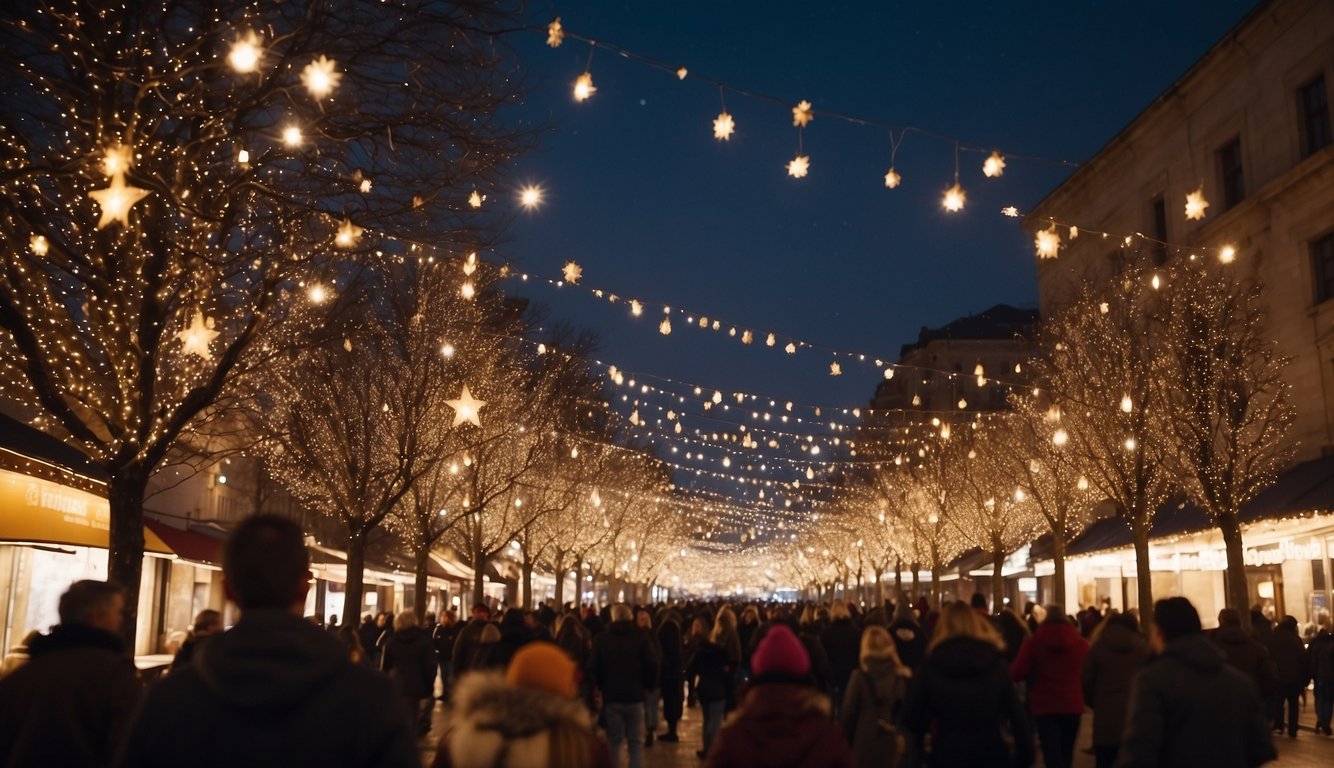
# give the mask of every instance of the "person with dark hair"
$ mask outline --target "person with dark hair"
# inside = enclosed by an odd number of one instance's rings
[[[1186,598],[1172,597],[1154,603],[1151,642],[1159,655],[1139,670],[1133,681],[1123,742],[1115,764],[1118,768],[1137,768],[1141,766],[1206,766],[1221,768],[1257,766],[1277,758],[1260,694],[1247,677],[1226,663],[1223,654],[1203,633],[1198,612]]]
[[[1072,765],[1074,748],[1085,703],[1080,681],[1080,672],[1089,647],[1074,625],[1069,622],[1062,606],[1053,604],[1047,607],[1047,615],[1037,632],[1023,642],[1010,668],[1014,681],[1029,681],[1029,708],[1033,717],[1046,768],[1068,768]]]
[[[431,628],[431,638],[437,654],[441,691],[440,700],[447,701],[449,697],[450,686],[453,678],[453,648],[462,627],[457,620],[456,610],[450,609],[440,614],[439,624]]]
[[[175,655],[170,669],[174,672],[189,664],[196,652],[199,646],[205,639],[222,631],[223,627],[222,614],[218,611],[210,609],[205,609],[196,616],[189,635]]]
[[[1125,722],[1132,680],[1136,671],[1149,659],[1151,652],[1147,638],[1141,633],[1134,615],[1115,613],[1105,619],[1094,633],[1089,651],[1083,663],[1080,676],[1085,703],[1093,710],[1093,729],[1092,740],[1097,768],[1110,768],[1115,763]]]
[[[500,633],[500,638],[493,650],[491,660],[493,666],[503,669],[508,667],[510,661],[518,650],[534,639],[533,633],[526,620],[526,613],[523,609],[515,607],[505,610],[498,626]]]
[[[480,651],[481,636],[484,630],[490,623],[491,610],[485,603],[476,603],[471,610],[471,618],[460,631],[454,645],[452,660],[453,673],[457,677],[473,669],[473,664]]]
[[[381,663],[382,669],[394,681],[403,701],[411,723],[419,735],[425,735],[430,729],[434,698],[432,694],[437,662],[434,646],[426,632],[422,629],[414,612],[402,611],[394,619],[394,632],[385,647]]]
[[[971,595],[969,605],[979,616],[988,617],[990,612],[989,611],[986,597],[980,592],[975,592]]]
[[[1226,608],[1218,612],[1219,627],[1208,635],[1224,654],[1226,662],[1251,679],[1269,707],[1270,696],[1277,693],[1277,671],[1267,646],[1242,629],[1239,613],[1234,609]]]
[[[1274,732],[1284,731],[1284,706],[1286,703],[1288,715],[1286,729],[1289,737],[1295,738],[1298,731],[1299,701],[1309,679],[1305,656],[1305,648],[1298,633],[1298,624],[1296,618],[1290,615],[1284,617],[1271,634],[1269,644],[1270,653],[1275,662],[1278,684],[1276,705],[1272,714]]]
[[[127,656],[120,636],[125,606],[124,590],[118,585],[100,581],[84,580],[73,583],[58,601],[59,625],[30,643],[30,660],[0,680],[0,764],[18,766],[107,766],[116,754],[142,691],[133,663]]]
[[[150,692],[127,739],[119,764],[128,768],[163,768],[197,763],[204,744],[211,764],[261,766],[302,764],[326,766],[420,766],[421,760],[389,679],[353,663],[344,643],[301,618],[311,578],[302,529],[286,518],[262,514],[242,520],[224,546],[223,586],[242,614],[233,628],[208,640],[188,667],[163,679]]]
[[[915,670],[925,655],[927,640],[926,634],[916,619],[915,612],[906,595],[901,595],[894,609],[894,617],[888,628],[895,644],[898,657],[906,668]]]
[[[685,664],[683,658],[683,643],[680,614],[674,609],[667,609],[660,614],[657,639],[661,651],[660,682],[662,713],[668,730],[658,738],[665,742],[678,742],[677,725],[683,715],[684,693],[683,689]]]
[[[1331,722],[1334,711],[1334,625],[1328,612],[1322,610],[1317,616],[1318,633],[1311,640],[1307,648],[1308,673],[1313,681],[1315,704],[1315,725],[1317,733],[1328,736],[1332,735]]]
[[[611,622],[607,630],[594,638],[588,671],[593,683],[602,694],[603,712],[610,749],[615,763],[621,765],[619,756],[622,743],[627,744],[629,768],[642,768],[643,764],[646,691],[657,683],[658,665],[647,635],[634,625],[632,608],[623,603],[617,603],[610,607]]]

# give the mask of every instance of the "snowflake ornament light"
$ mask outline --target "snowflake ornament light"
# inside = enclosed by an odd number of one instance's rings
[[[796,106],[792,108],[793,118],[793,125],[797,127],[806,127],[813,119],[812,103],[806,100],[802,100]]]
[[[335,61],[329,59],[323,54],[303,68],[301,75],[302,84],[313,98],[322,99],[329,95],[337,86],[343,74],[335,70]]]
[[[735,128],[734,120],[730,114],[725,111],[719,114],[713,122],[713,134],[716,139],[724,141],[729,140]]]
[[[803,178],[807,176],[809,169],[809,157],[804,155],[798,155],[786,165],[788,174],[794,178]]]
[[[547,45],[553,48],[557,48],[562,44],[565,34],[559,17],[556,17],[548,26]]]
[[[564,265],[563,272],[563,277],[566,282],[572,285],[577,285],[582,275],[582,269],[575,261],[569,261]]]
[[[1209,202],[1205,199],[1202,186],[1187,194],[1185,206],[1185,217],[1189,220],[1195,221],[1202,220],[1205,216],[1205,210],[1210,206]]]
[[[998,151],[993,151],[983,164],[983,172],[986,177],[991,178],[1000,177],[1003,173],[1006,164],[1004,159]]]

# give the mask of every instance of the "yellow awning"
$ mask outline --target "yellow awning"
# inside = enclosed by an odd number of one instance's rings
[[[0,470],[0,542],[28,543],[107,548],[109,543],[109,504],[106,498],[49,481],[6,470]],[[145,551],[158,554],[174,554],[158,535],[145,528]]]

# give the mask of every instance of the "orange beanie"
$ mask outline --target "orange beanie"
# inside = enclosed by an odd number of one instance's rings
[[[526,644],[513,656],[506,673],[506,680],[513,685],[547,691],[570,699],[577,694],[576,665],[562,649],[550,642],[538,641]]]

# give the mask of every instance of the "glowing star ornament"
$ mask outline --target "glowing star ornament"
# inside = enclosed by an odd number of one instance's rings
[[[543,201],[543,191],[540,186],[529,185],[522,188],[520,192],[520,203],[525,209],[532,210],[540,206]]]
[[[34,254],[39,257],[45,257],[49,250],[49,241],[42,235],[33,235],[30,239],[30,248]]]
[[[802,100],[796,106],[792,108],[793,118],[793,125],[797,127],[806,127],[813,119],[812,103],[806,100]]]
[[[131,165],[131,150],[128,146],[117,144],[106,149],[103,160],[104,171],[109,178],[114,178],[127,172]]]
[[[335,70],[336,62],[322,55],[305,66],[301,73],[302,84],[313,98],[320,99],[327,97],[337,86],[343,74]]]
[[[565,34],[559,17],[556,17],[548,26],[547,46],[557,48],[562,44]]]
[[[334,240],[337,247],[346,249],[355,247],[357,244],[364,230],[360,227],[354,224],[348,219],[344,219],[336,232]]]
[[[1220,251],[1218,256],[1220,263],[1229,264],[1235,260],[1236,256],[1236,247],[1230,246],[1224,246]]]
[[[129,225],[128,215],[131,207],[149,194],[148,190],[126,185],[123,174],[118,174],[111,181],[107,188],[89,191],[89,197],[99,206],[100,216],[96,229],[101,229],[112,223],[118,222],[125,226]]]
[[[713,122],[713,134],[716,139],[724,141],[729,140],[735,128],[734,120],[730,114],[724,111],[719,114]]]
[[[483,205],[484,198],[477,190],[473,190],[468,199],[469,206],[475,209],[479,208]]]
[[[470,392],[468,386],[464,383],[460,396],[453,400],[446,400],[445,404],[455,411],[452,427],[457,427],[466,423],[470,423],[480,428],[480,409],[487,405],[486,401],[481,401],[474,398]]]
[[[942,205],[947,212],[957,212],[963,209],[966,199],[966,193],[957,181],[951,187],[946,190],[942,199]]]
[[[1002,209],[1002,214],[1006,216],[1006,217],[1015,218],[1019,217],[1020,213],[1016,206],[1008,206]]]
[[[1047,229],[1037,231],[1035,238],[1035,246],[1039,259],[1047,259],[1057,257],[1061,244],[1061,239],[1054,224]]]
[[[809,169],[809,157],[804,155],[798,155],[786,165],[788,174],[794,178],[803,178],[807,176]]]
[[[581,102],[586,100],[597,90],[593,83],[590,71],[586,72],[578,76],[573,89],[573,93],[575,100]]]
[[[566,282],[572,285],[577,285],[582,275],[582,269],[575,261],[568,261],[563,268],[563,277]]]
[[[213,329],[214,321],[210,318],[206,319],[200,310],[196,310],[190,325],[177,334],[177,338],[183,343],[182,355],[194,355],[206,361],[211,359],[210,343],[220,334]]]
[[[884,184],[886,188],[894,189],[900,186],[902,179],[901,175],[892,166],[884,176]]]
[[[1205,216],[1205,210],[1210,206],[1209,202],[1205,199],[1202,186],[1187,194],[1185,206],[1185,217],[1189,220],[1195,221],[1202,220]]]
[[[294,148],[300,145],[303,139],[302,133],[300,129],[294,126],[288,126],[282,130],[282,140],[285,145],[289,147]]]
[[[253,72],[257,69],[262,53],[262,40],[255,32],[249,31],[244,35],[238,38],[233,44],[228,55],[228,62],[234,71],[243,74]]]
[[[472,300],[476,294],[476,288],[472,282],[465,282],[461,285],[460,292],[461,297],[467,300]]]
[[[983,172],[986,177],[991,178],[1000,177],[1003,173],[1006,164],[1004,159],[998,151],[993,151],[983,164]]]

